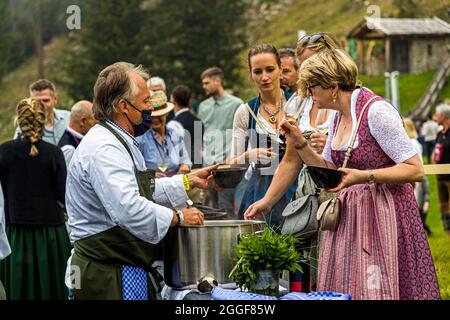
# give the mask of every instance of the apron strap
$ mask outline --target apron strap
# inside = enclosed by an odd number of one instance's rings
[[[135,167],[136,168],[133,155],[128,145],[121,135],[119,135],[116,131],[112,129],[110,125],[109,125],[105,122],[101,121],[101,122],[97,123],[102,126],[111,132],[121,143],[125,148],[129,154],[132,160]]]

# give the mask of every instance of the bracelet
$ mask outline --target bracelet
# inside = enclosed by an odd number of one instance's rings
[[[188,175],[183,175],[182,178],[183,184],[186,191],[190,190],[191,188],[188,177],[186,176]]]
[[[177,225],[182,225],[184,222],[184,216],[181,210],[176,210],[176,214],[178,219],[178,221]]]
[[[368,184],[373,184],[377,181],[375,181],[375,177],[373,172],[374,171],[370,170],[367,172],[369,173],[368,180],[367,179]]]
[[[304,142],[300,144],[296,142],[294,145],[295,149],[300,150],[307,146],[308,143],[306,139]]]

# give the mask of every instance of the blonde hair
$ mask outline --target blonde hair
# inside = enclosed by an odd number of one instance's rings
[[[417,131],[413,122],[410,118],[404,118],[403,121],[404,127],[408,137],[411,139],[417,139],[418,137]]]
[[[359,85],[358,76],[358,69],[355,63],[347,53],[340,49],[325,49],[305,61],[301,66],[299,72],[299,88],[304,96],[308,96],[308,88],[317,85],[319,85],[326,89],[333,87],[334,85],[338,85],[341,90],[352,91]]]
[[[34,99],[28,98],[20,101],[16,108],[16,115],[15,124],[19,127],[21,132],[19,137],[23,140],[29,140],[31,144],[31,149],[29,154],[32,158],[36,156],[40,153],[35,145],[35,143],[42,138],[46,119],[45,111],[45,107],[39,101]]]
[[[323,38],[317,41],[313,42],[310,39],[311,36],[301,38],[297,43],[296,50],[296,55],[297,57],[301,56],[306,49],[308,49],[317,53],[325,49],[338,49],[339,47],[338,43],[335,37],[330,33],[321,32],[316,35],[323,35]]]

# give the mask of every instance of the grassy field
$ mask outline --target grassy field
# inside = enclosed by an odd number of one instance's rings
[[[308,33],[323,31],[333,32],[340,39],[346,35],[367,13],[367,6],[361,1],[336,0],[332,2],[323,0],[292,0],[286,8],[268,22],[264,21],[254,27],[250,44],[266,42],[275,44],[277,47],[288,46],[294,47],[297,39],[297,31],[302,28]],[[37,78],[35,61],[31,59],[6,77],[0,85],[0,143],[11,139],[14,130],[13,123],[14,107],[20,99],[28,96],[28,85]],[[436,176],[429,176],[431,204],[427,220],[433,232],[433,236],[429,238],[430,245],[438,276],[442,299],[450,299],[450,237],[444,234],[440,220],[437,195]],[[414,107],[426,89],[434,75],[434,70],[418,75],[400,75],[399,83],[400,89],[400,102],[402,115]],[[58,56],[64,44],[65,39],[55,39],[46,49],[47,79],[58,79],[61,75],[57,74]],[[246,52],[242,52],[242,65],[241,77],[244,85],[238,91],[241,98],[246,99],[253,97],[256,93],[254,87],[248,79],[248,72],[246,64]],[[421,0],[421,12],[429,16],[437,14],[444,18],[440,13],[446,4],[446,0]],[[384,97],[384,77],[371,77],[361,76],[362,83],[378,94]],[[370,5],[379,5],[382,15],[396,14],[391,0],[370,1]],[[74,102],[56,82],[60,97],[60,106],[68,108]],[[450,85],[448,82],[440,94],[441,99],[450,98]]]
[[[441,295],[441,299],[450,300],[450,236],[444,233],[440,218],[438,197],[437,196],[437,187],[436,176],[433,175],[428,177],[430,184],[430,208],[427,219],[427,222],[434,234],[428,238],[438,278]]]
[[[434,234],[428,239],[435,264],[441,293],[441,299],[450,300],[450,237],[444,233],[440,219],[439,204],[438,200],[436,176],[429,176],[430,190],[430,208],[427,219],[428,223]],[[421,95],[426,89],[434,75],[434,71],[430,71],[420,75],[400,75],[399,81],[401,114],[405,114],[409,110],[415,106]],[[384,96],[385,89],[384,86],[384,77],[370,77],[362,76],[361,79],[364,85],[370,88],[379,95]],[[450,98],[450,80],[442,90],[439,99],[444,100]],[[425,159],[426,164],[429,159]]]

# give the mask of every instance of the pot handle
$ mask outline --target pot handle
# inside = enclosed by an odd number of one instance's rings
[[[241,233],[237,234],[237,244],[239,244],[241,239],[241,234],[239,234]],[[261,234],[264,232],[261,230],[257,231],[255,231],[254,234],[257,235]]]

